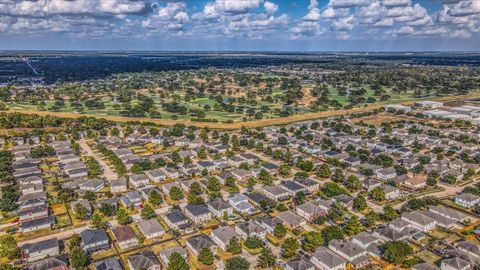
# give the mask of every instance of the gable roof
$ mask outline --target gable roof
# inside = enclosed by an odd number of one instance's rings
[[[144,269],[148,269],[153,266],[160,266],[160,263],[153,253],[150,251],[146,251],[141,253],[133,255],[128,257],[128,260],[131,265],[134,269],[135,270]]]
[[[92,229],[88,229],[81,232],[80,235],[82,239],[83,244],[86,245],[102,242],[109,239],[105,231],[106,230],[100,229],[96,230]]]
[[[139,229],[142,233],[142,234],[147,235],[158,233],[162,233],[165,231],[164,229],[156,218],[154,218],[147,220],[138,222],[137,224]]]
[[[346,263],[347,261],[342,257],[330,250],[325,247],[318,247],[313,255],[316,259],[330,268],[336,268],[336,267]]]

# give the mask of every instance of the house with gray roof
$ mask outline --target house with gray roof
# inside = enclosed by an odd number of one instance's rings
[[[356,244],[351,241],[338,240],[334,239],[329,242],[328,247],[335,252],[353,264],[355,268],[361,267],[363,265],[367,264],[370,260],[365,249]]]
[[[166,176],[162,169],[155,169],[154,170],[146,171],[145,173],[148,178],[152,181],[157,183],[165,180],[166,178]]]
[[[262,239],[265,239],[266,234],[266,230],[264,227],[253,221],[248,221],[244,222],[238,223],[235,226],[235,230],[241,237],[245,239],[249,237],[254,237],[254,236],[258,237]]]
[[[82,241],[82,246],[83,250],[88,253],[104,249],[110,248],[109,239],[105,230],[101,229],[96,230],[94,229],[89,229],[82,231],[80,234]]]
[[[236,237],[234,238],[240,239],[241,235],[237,233],[235,228],[228,226],[223,226],[225,227],[220,227],[211,231],[211,238],[222,250],[226,251],[227,246],[228,246],[230,239]]]
[[[379,243],[380,241],[380,239],[372,235],[371,233],[367,232],[361,232],[361,233],[354,235],[351,239],[352,242],[365,249],[367,249],[370,245]]]
[[[165,214],[164,219],[168,226],[176,230],[181,229],[188,227],[189,221],[189,220],[185,214],[179,210],[172,209],[169,213]]]
[[[233,214],[233,207],[229,204],[220,199],[217,199],[207,203],[207,206],[213,215],[219,218],[222,218],[225,212],[229,215],[229,216]]]
[[[480,203],[480,197],[476,195],[469,193],[463,193],[461,194],[456,196],[455,199],[455,203],[464,207],[468,208],[472,208]]]
[[[285,264],[285,269],[290,270],[314,270],[315,268],[314,264],[305,258],[301,257],[301,258],[290,261]]]
[[[440,205],[434,205],[429,207],[429,211],[445,217],[453,220],[457,222],[465,222],[468,218],[469,220],[469,216],[457,210],[447,207]]]
[[[188,260],[188,256],[187,252],[184,248],[180,247],[171,247],[173,248],[168,248],[160,251],[159,254],[159,256],[166,266],[167,264],[168,266],[170,257],[173,253],[177,253],[180,254],[187,262]]]
[[[317,248],[311,258],[311,262],[318,268],[324,270],[344,270],[346,266],[347,260],[325,247],[321,246],[322,247]]]
[[[125,207],[129,208],[130,207],[138,207],[143,203],[142,198],[139,192],[135,190],[136,191],[131,191],[126,193],[124,197],[123,195],[120,199],[120,201]]]
[[[214,254],[216,253],[217,245],[214,243],[210,237],[204,234],[201,234],[187,239],[186,242],[187,249],[189,249],[195,256],[199,256],[198,255],[201,250],[201,249],[206,248],[210,249]]]
[[[140,231],[145,237],[147,239],[153,238],[156,237],[160,237],[164,235],[165,234],[165,230],[164,229],[156,218],[152,218],[152,219],[141,221],[137,223],[137,225]]]
[[[129,256],[127,259],[129,267],[132,270],[161,270],[161,265],[160,263],[153,253],[153,252],[149,251],[145,251],[140,253]]]
[[[22,257],[28,262],[32,262],[40,260],[49,257],[55,256],[59,254],[59,242],[57,237],[45,240],[33,243],[25,244],[21,247]]]
[[[110,181],[110,189],[112,193],[116,193],[125,192],[127,191],[127,179],[124,177],[120,177],[119,179]]]
[[[473,265],[469,262],[459,257],[452,257],[454,258],[444,259],[441,262],[440,270],[466,270],[471,268],[472,266]]]
[[[116,257],[109,257],[111,258],[104,259],[95,263],[95,270],[123,270],[123,268],[119,261]]]
[[[289,210],[287,211],[281,212],[277,214],[277,217],[283,221],[284,223],[292,228],[294,228],[305,225],[306,224],[306,220],[302,217],[296,214]]]
[[[88,191],[99,192],[104,186],[104,182],[103,180],[98,178],[94,178],[94,179],[89,180],[79,185],[81,191]]]
[[[314,220],[322,216],[326,215],[326,211],[325,211],[317,205],[310,202],[305,203],[297,206],[295,210],[298,215],[310,221]]]
[[[141,173],[143,174],[133,174],[129,176],[129,182],[131,186],[137,188],[145,186],[149,183],[149,179],[146,174]]]
[[[272,217],[267,215],[266,216],[256,219],[255,221],[267,230],[267,232],[273,233],[274,231],[275,226],[278,224],[283,224],[283,221],[280,219],[276,217]]]
[[[414,211],[416,212],[406,212],[402,214],[401,218],[406,221],[410,223],[415,228],[423,232],[429,231],[433,229],[434,229],[438,222],[430,217],[429,217],[422,214],[418,211]]]
[[[68,270],[68,258],[66,254],[62,254],[46,258],[42,260],[31,263],[29,263],[23,268],[26,270]]]
[[[185,207],[185,212],[186,216],[192,220],[195,223],[199,224],[208,222],[211,218],[212,216],[207,206],[203,205],[199,205],[189,204]]]

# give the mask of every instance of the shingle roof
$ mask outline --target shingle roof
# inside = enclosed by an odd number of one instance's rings
[[[316,259],[332,269],[347,262],[346,260],[332,251],[324,247],[319,247],[312,256],[316,258]]]

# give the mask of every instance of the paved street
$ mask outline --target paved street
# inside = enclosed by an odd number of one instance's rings
[[[87,153],[90,156],[94,157],[103,169],[103,174],[105,178],[109,181],[113,180],[118,179],[118,175],[113,171],[101,157],[93,151],[87,143],[83,139],[78,141],[78,143],[83,151]]]

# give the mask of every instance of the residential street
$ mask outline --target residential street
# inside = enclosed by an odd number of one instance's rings
[[[99,155],[94,152],[86,142],[84,139],[78,141],[78,143],[83,151],[87,153],[90,156],[94,157],[103,169],[103,174],[105,178],[109,181],[113,180],[118,179],[118,176],[107,164]]]

